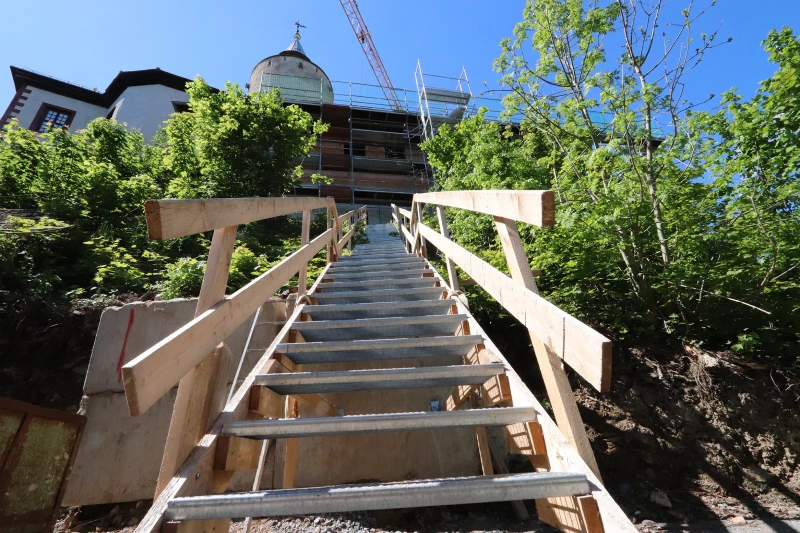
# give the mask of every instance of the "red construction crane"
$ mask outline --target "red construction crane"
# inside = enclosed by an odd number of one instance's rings
[[[395,91],[367,27],[360,12],[356,0],[340,0],[341,4],[366,57],[383,91],[386,98],[392,107],[396,109],[404,109]]]

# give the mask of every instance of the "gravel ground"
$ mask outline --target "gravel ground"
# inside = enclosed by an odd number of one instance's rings
[[[340,533],[449,532],[512,532],[549,533],[557,531],[533,518],[523,522],[516,520],[508,504],[489,505],[427,508],[410,510],[350,513],[301,517],[292,517],[254,520],[250,529],[251,533]],[[231,528],[230,532],[241,533],[245,530],[243,521],[236,521]]]

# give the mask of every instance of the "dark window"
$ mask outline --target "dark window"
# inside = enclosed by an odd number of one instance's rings
[[[110,119],[109,120],[113,118],[113,116],[120,104],[118,103],[113,107],[111,108],[106,116],[106,119]]]
[[[188,112],[190,111],[189,104],[190,103],[186,102],[173,101],[172,104],[174,109],[176,113],[181,113]]]
[[[32,124],[31,130],[38,132],[45,132],[51,128],[61,128],[69,126],[75,114],[75,111],[43,104]]]

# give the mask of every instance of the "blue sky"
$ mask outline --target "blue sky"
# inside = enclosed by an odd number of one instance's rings
[[[308,55],[335,80],[374,83],[374,77],[337,0],[257,0],[246,2],[223,2],[207,0],[40,0],[13,3],[13,23],[3,24],[4,44],[0,49],[0,109],[15,95],[8,65],[20,66],[102,91],[119,71],[158,67],[186,77],[202,76],[212,85],[221,86],[228,80],[244,85],[257,61],[283,49],[291,42],[295,19],[306,25],[302,42]],[[514,24],[520,20],[524,0],[360,0],[360,7],[395,87],[414,88],[414,68],[419,57],[426,73],[457,76],[464,65],[476,91],[484,80],[491,85],[497,78],[491,67],[501,39],[511,35]],[[698,99],[737,86],[747,97],[753,94],[759,81],[771,75],[773,70],[759,44],[771,28],[789,25],[800,31],[800,0],[720,0],[705,19],[703,29],[711,31],[722,21],[721,35],[735,40],[715,52],[691,77],[688,95]],[[668,0],[673,8],[683,7],[690,0]],[[12,6],[6,2],[4,18],[12,16]]]

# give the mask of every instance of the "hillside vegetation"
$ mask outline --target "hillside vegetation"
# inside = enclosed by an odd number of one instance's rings
[[[113,120],[96,119],[84,130],[72,132],[61,128],[37,135],[13,121],[2,130],[0,149],[0,312],[13,313],[32,303],[44,303],[57,313],[74,303],[99,304],[124,293],[141,294],[154,289],[169,298],[198,294],[211,235],[198,235],[161,242],[148,240],[142,205],[146,199],[267,196],[284,195],[301,171],[289,162],[310,152],[318,134],[326,128],[297,106],[283,106],[279,93],[263,93],[250,98],[237,85],[229,84],[224,92],[212,89],[200,78],[188,85],[190,113],[174,114],[151,143],[146,143],[141,133]],[[239,233],[229,284],[233,290],[299,247],[300,226],[289,218],[247,225]]]
[[[532,266],[543,271],[539,287],[553,302],[620,339],[664,334],[697,346],[782,358],[789,365],[800,361],[800,201],[800,39],[788,28],[770,32],[763,44],[776,71],[749,101],[732,90],[701,109],[682,98],[685,73],[698,66],[718,40],[716,33],[689,38],[699,16],[687,9],[682,12],[682,24],[663,25],[667,52],[662,52],[657,9],[648,14],[637,2],[614,1],[585,8],[581,0],[531,0],[495,66],[509,91],[505,99],[507,114],[522,122],[517,128],[487,121],[483,112],[451,128],[446,125],[424,147],[441,189],[552,189],[556,192],[557,222],[555,228],[525,228],[523,234]],[[503,269],[504,259],[491,219],[469,212],[448,212],[448,223],[454,239]]]

